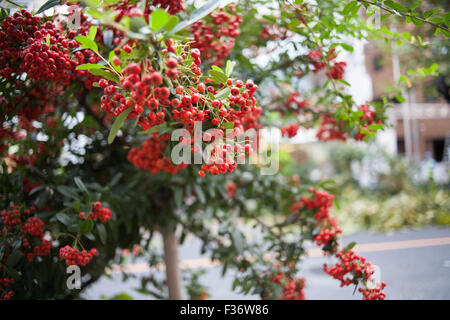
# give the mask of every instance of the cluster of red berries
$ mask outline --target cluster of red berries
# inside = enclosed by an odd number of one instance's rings
[[[351,250],[344,250],[337,253],[336,256],[339,260],[335,265],[330,267],[326,264],[324,264],[324,271],[331,276],[336,279],[341,281],[341,287],[350,285],[355,283],[355,281],[365,280],[369,280],[374,272],[373,266],[370,262],[366,261],[366,258],[357,254]]]
[[[298,124],[291,124],[284,128],[281,128],[281,132],[282,136],[286,136],[290,138],[294,137],[296,136],[298,131],[300,127]]]
[[[153,0],[151,5],[165,9],[172,15],[174,15],[181,11],[184,11],[185,9],[183,4],[183,0]]]
[[[297,202],[290,206],[290,211],[297,214],[301,208],[305,208],[314,210],[314,218],[316,222],[316,226],[320,226],[320,230],[317,234],[313,235],[313,239],[318,246],[323,246],[324,253],[325,252],[335,253],[338,249],[338,235],[343,232],[337,225],[337,221],[330,216],[330,210],[333,204],[334,196],[324,191],[316,190],[310,187],[309,192],[313,194],[313,196],[309,198],[303,197]]]
[[[10,79],[10,83],[22,94],[15,94],[9,97],[5,96],[0,96],[0,102],[5,108],[5,117],[0,119],[1,122],[9,120],[13,117],[18,117],[18,125],[20,128],[29,132],[36,130],[31,120],[38,120],[42,115],[54,112],[54,108],[53,105],[62,90],[62,86],[54,86],[52,87],[48,84],[35,84],[29,89],[23,81]]]
[[[36,217],[31,217],[29,218],[28,218],[26,223],[22,226],[21,230],[23,234],[27,234],[31,236],[43,237],[43,229],[44,225],[43,221]]]
[[[4,225],[7,226],[12,227],[21,223],[21,217],[20,206],[11,204],[9,208],[10,209],[4,209],[1,214],[1,219]]]
[[[310,64],[312,64],[314,68],[312,71],[315,73],[326,67],[326,63],[324,60],[323,62],[322,53],[320,50],[312,50],[307,56],[309,60]]]
[[[24,250],[22,250],[23,254],[24,254],[26,259],[28,262],[32,262],[36,256],[37,257],[44,256],[50,254],[50,253],[52,246],[52,242],[44,239],[40,239],[41,243],[37,244],[32,247],[32,251],[28,252]],[[31,246],[25,237],[22,241],[23,245],[24,248],[31,247]]]
[[[347,134],[339,127],[337,122],[335,118],[331,115],[323,113],[321,116],[321,120],[319,130],[317,131],[316,136],[319,140],[326,141],[334,140],[347,141]]]
[[[288,33],[288,29],[274,24],[269,24],[264,26],[260,33],[260,37],[264,39],[275,40],[284,40],[292,36]]]
[[[315,213],[314,217],[317,222],[322,224],[330,221],[335,224],[334,220],[330,218],[329,212],[333,204],[334,196],[324,191],[318,190],[313,189],[315,188],[310,188],[308,191],[314,195],[310,198],[302,197],[301,200],[293,204],[289,208],[291,212],[298,213],[300,208],[318,209]]]
[[[319,140],[326,141],[335,140],[346,141],[348,138],[348,134],[341,129],[343,121],[338,123],[334,117],[330,114],[323,113],[321,116],[321,121],[319,129],[316,135]],[[358,108],[363,114],[359,119],[362,125],[360,127],[358,132],[355,136],[354,139],[358,141],[362,141],[367,134],[361,131],[363,130],[371,131],[370,130],[369,126],[375,124],[382,124],[382,120],[375,121],[376,112],[367,105],[362,105]]]
[[[229,183],[226,187],[227,191],[228,191],[228,195],[230,198],[234,197],[235,192],[236,188],[236,184],[233,182]]]
[[[147,170],[152,173],[156,174],[162,171],[174,174],[187,167],[187,164],[174,165],[167,156],[163,155],[168,145],[168,141],[170,138],[170,134],[165,134],[160,137],[159,138],[157,133],[153,133],[152,138],[144,141],[140,147],[131,149],[126,158],[138,168]]]
[[[361,133],[361,129],[366,129],[364,130],[370,131],[369,126],[373,124],[379,123],[380,124],[382,123],[382,119],[377,122],[374,118],[376,113],[375,110],[369,109],[371,108],[367,105],[360,105],[359,110],[363,112],[363,114],[360,118],[360,121],[363,123],[359,131],[355,137],[355,140],[360,141],[361,141],[365,138],[366,134],[362,132]]]
[[[57,25],[43,18],[38,17],[23,9],[3,19],[0,25],[0,75],[21,94],[16,93],[0,97],[0,104],[6,108],[6,117],[0,121],[7,121],[14,117],[18,117],[18,126],[27,131],[37,130],[33,125],[32,120],[37,120],[43,115],[54,111],[53,104],[58,98],[66,87],[74,80],[81,80],[87,88],[92,88],[93,82],[98,81],[98,77],[91,75],[85,70],[75,70],[76,66],[83,63],[95,63],[100,59],[88,50],[80,50],[73,53],[73,49],[79,46],[78,42],[74,39],[77,34],[87,34],[87,28],[85,23],[76,31],[63,29],[63,24]],[[36,160],[36,154],[14,157],[17,165],[33,165]],[[27,75],[26,79],[22,78],[24,73]]]
[[[151,66],[143,67],[148,64],[131,63],[122,70],[123,76],[119,87],[111,81],[102,78],[98,84],[105,91],[101,99],[101,109],[115,116],[132,107],[127,118],[133,118],[137,117],[139,125],[145,130],[163,124],[171,117],[172,122],[177,122],[193,134],[194,121],[206,122],[208,126],[216,127],[222,138],[226,130],[224,123],[233,123],[233,134],[237,136],[243,134],[246,129],[260,127],[258,121],[262,113],[262,109],[256,105],[255,91],[259,88],[250,80],[245,81],[228,79],[225,85],[230,89],[230,94],[223,100],[211,98],[224,88],[216,85],[208,79],[201,82],[199,78],[190,76],[188,81],[185,76],[181,81],[187,81],[187,85],[181,85],[179,75],[186,72],[184,62],[187,57],[192,57],[190,70],[198,76],[202,74],[199,67],[201,63],[200,52],[196,47],[188,52],[183,52],[176,58],[169,53],[173,50],[166,50],[164,65],[165,72],[154,70]],[[142,147],[131,150],[128,159],[139,167],[156,173],[162,171],[175,173],[186,166],[170,166],[168,157],[162,157],[168,138],[154,135]],[[213,174],[232,172],[237,166],[236,157],[244,157],[252,151],[250,145],[240,146],[225,145],[216,145],[211,152],[210,159],[200,170],[199,175],[203,177],[207,171]],[[186,144],[191,143],[194,152],[198,152],[193,140],[188,137],[180,137],[180,142]],[[205,143],[213,142],[214,138],[205,133],[203,139]],[[172,90],[162,84],[172,82]],[[173,46],[173,42],[169,41],[166,45]]]
[[[316,235],[313,238],[317,246],[326,246],[333,242],[337,242],[337,238],[340,233],[342,233],[342,229],[339,228],[335,229],[331,229],[327,228],[322,230]]]
[[[206,174],[208,172],[214,175],[229,173],[233,172],[237,167],[238,163],[235,158],[242,163],[245,161],[245,155],[252,155],[253,149],[251,145],[247,143],[242,147],[240,144],[234,144],[234,148],[231,144],[225,143],[223,144],[216,144],[211,151],[211,153],[206,161],[207,163],[202,165],[200,171],[198,172],[199,176],[203,178]]]
[[[278,284],[282,286],[282,291],[279,298],[281,300],[305,300],[304,287],[305,289],[305,279],[301,278],[293,279],[287,275],[283,272],[278,272],[277,276],[273,277],[269,277],[269,281]]]
[[[96,219],[100,220],[100,222],[104,223],[110,220],[112,212],[111,209],[103,207],[101,202],[98,201],[93,204],[93,211],[89,213],[87,217],[85,216],[85,212],[80,212],[79,217],[83,220],[92,220]]]
[[[73,71],[78,63],[72,59],[69,50],[78,46],[77,40],[72,39],[77,33],[73,31],[72,38],[63,35],[62,30],[58,29],[52,22],[48,21],[43,23],[39,17],[33,16],[27,10],[21,10],[13,15],[4,19],[1,26],[0,37],[0,65],[4,66],[0,69],[0,74],[6,78],[10,77],[12,73],[17,73],[24,72],[32,79],[45,81],[50,80],[66,86],[74,79],[75,75]]]
[[[359,288],[358,291],[362,293],[363,296],[363,300],[384,300],[386,296],[386,294],[381,291],[385,288],[386,284],[383,280],[381,283],[377,283],[375,288]]]
[[[101,98],[101,109],[116,117],[129,108],[133,108],[128,118],[133,118],[138,117],[138,122],[145,130],[159,124],[163,123],[165,119],[165,107],[172,106],[181,107],[181,102],[177,99],[170,100],[171,90],[166,86],[162,86],[164,79],[163,75],[158,71],[148,69],[144,71],[138,63],[132,63],[124,68],[122,72],[124,76],[121,80],[121,88],[116,87],[114,82],[102,78],[99,82],[99,86],[104,90],[104,94]],[[166,61],[166,75],[170,81],[177,78],[179,73],[177,69],[178,63],[177,59],[169,57]],[[184,98],[185,103],[191,105],[191,101]],[[145,74],[142,74],[143,70]],[[147,107],[148,113],[146,111]]]
[[[242,22],[242,18],[240,14],[237,14],[234,5],[230,4],[225,9],[221,8],[218,12],[210,14],[212,25],[210,25],[200,20],[194,23],[191,27],[192,34],[194,38],[193,47],[198,48],[202,54],[202,58],[206,60],[211,60],[210,64],[219,66],[223,65],[224,59],[227,57],[234,46],[234,38],[240,34],[239,27]]]
[[[92,248],[90,251],[84,250],[80,251],[76,248],[72,248],[72,247],[68,245],[60,249],[60,258],[64,259],[66,263],[68,266],[75,265],[84,266],[89,263],[94,256],[98,253],[96,248]]]
[[[14,279],[12,278],[0,278],[0,286],[6,287],[8,288],[13,281],[14,283]]]
[[[52,245],[51,241],[45,240],[44,237],[44,222],[40,219],[36,217],[30,217],[31,214],[36,212],[36,208],[33,206],[29,209],[24,210],[21,213],[20,206],[11,204],[9,208],[2,211],[1,216],[1,220],[4,226],[0,231],[0,235],[4,236],[13,234],[17,234],[22,244],[20,248],[22,254],[28,262],[32,262],[35,257],[49,255]],[[8,252],[6,252],[4,258],[8,256]],[[21,232],[19,233],[13,231],[15,231]]]
[[[311,238],[317,246],[321,246],[325,254],[332,253],[340,260],[335,265],[330,268],[324,263],[324,271],[336,279],[341,281],[341,286],[347,286],[360,281],[365,281],[369,280],[374,272],[373,266],[370,262],[366,261],[366,258],[357,254],[351,250],[344,249],[339,251],[338,237],[342,233],[342,229],[339,228],[335,219],[331,218],[329,212],[333,204],[334,197],[326,192],[310,188],[308,191],[314,195],[310,198],[302,197],[300,201],[296,202],[289,207],[289,210],[294,213],[298,213],[301,208],[314,209],[314,218],[317,222],[317,226],[321,227],[320,231]],[[364,297],[380,298],[384,299],[385,295],[381,290],[385,287],[385,283],[380,290],[363,289]]]
[[[22,62],[19,58],[23,47],[29,38],[32,43],[35,32],[38,32],[40,23],[40,18],[35,16],[33,18],[32,14],[25,10],[18,11],[20,12],[15,12],[13,16],[6,17],[2,22],[0,30],[0,75],[5,78],[9,78],[13,72],[18,72],[18,65]]]
[[[345,72],[345,68],[347,64],[346,62],[334,62],[333,67],[332,65],[331,69],[326,71],[326,75],[330,78],[331,78],[335,80],[339,79],[343,79],[344,74]]]
[[[320,50],[314,50],[310,52],[307,56],[311,65],[314,67],[313,72],[316,73],[327,66],[327,61],[332,61],[333,65],[330,69],[326,71],[326,76],[332,79],[343,79],[344,74],[345,72],[346,62],[339,62],[333,61],[337,56],[336,51],[335,53],[335,48],[332,48],[325,57]]]
[[[303,110],[310,105],[310,101],[305,99],[303,100],[300,99],[301,95],[299,92],[296,91],[291,93],[285,101],[284,103],[287,108],[290,109],[295,110],[293,111]]]
[[[14,279],[12,278],[0,278],[0,292],[2,291],[7,292],[1,296],[0,295],[0,300],[10,300],[14,294],[14,291],[10,290],[7,289],[10,288],[12,282],[14,282]]]

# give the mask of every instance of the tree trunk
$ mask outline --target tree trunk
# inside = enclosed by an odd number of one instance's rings
[[[169,299],[174,300],[182,300],[181,289],[181,276],[179,267],[178,254],[178,243],[177,238],[175,232],[176,229],[174,224],[170,224],[163,232],[164,246],[164,258],[166,269],[166,273],[167,283],[169,294]]]

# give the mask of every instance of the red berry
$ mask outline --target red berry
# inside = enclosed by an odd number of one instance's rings
[[[240,91],[238,87],[233,87],[231,90],[231,94],[234,96],[236,96],[240,94]]]
[[[180,94],[184,94],[184,87],[182,86],[177,86],[176,91],[176,93],[182,95]]]
[[[166,62],[166,66],[171,69],[174,68],[176,68],[178,64],[178,61],[174,58],[169,58]]]
[[[114,66],[119,66],[121,61],[120,62],[120,58],[116,56],[115,55],[112,59],[112,62]]]

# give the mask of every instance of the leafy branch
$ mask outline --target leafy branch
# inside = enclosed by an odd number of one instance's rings
[[[426,23],[431,25],[437,29],[443,30],[447,36],[450,34],[450,29],[444,26],[444,24],[439,24],[411,13],[407,12],[408,9],[401,5],[392,1],[387,2],[393,7],[384,6],[380,1],[373,2],[365,0],[355,0],[367,6],[376,6],[385,11],[393,15],[398,15],[407,18],[411,19],[413,22],[417,20],[423,23]],[[444,19],[439,18],[441,22]]]

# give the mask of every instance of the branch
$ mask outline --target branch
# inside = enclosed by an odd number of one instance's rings
[[[435,28],[444,30],[450,33],[450,29],[447,28],[438,24],[432,22],[423,18],[416,16],[412,16],[411,14],[407,13],[400,12],[383,6],[382,4],[378,2],[374,2],[363,0],[356,0],[359,2],[364,3],[368,5],[376,6],[385,11],[390,13],[390,14],[403,16],[404,17],[408,17],[412,19],[416,19],[429,24],[435,27]]]

